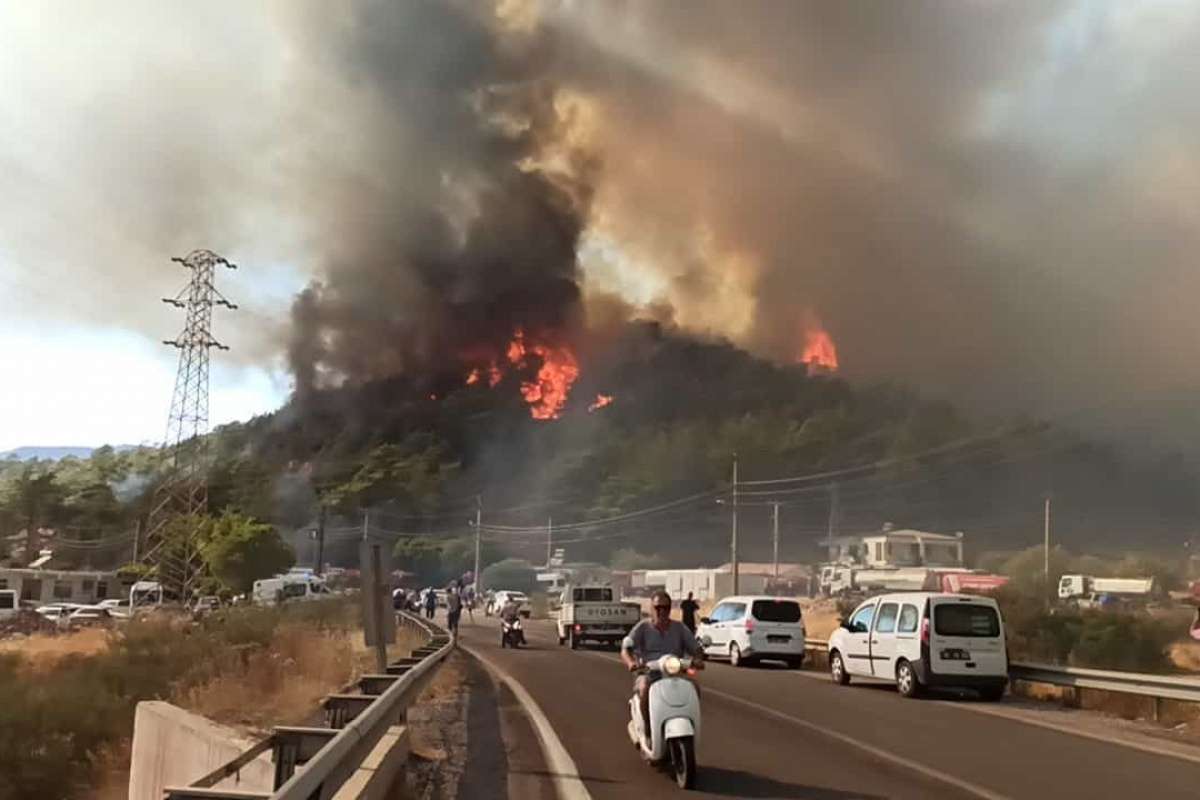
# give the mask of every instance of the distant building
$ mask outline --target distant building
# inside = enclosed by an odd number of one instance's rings
[[[691,592],[697,600],[714,600],[733,594],[733,574],[727,567],[669,570],[647,570],[634,572],[633,588],[647,590],[663,588],[677,601]],[[765,592],[769,576],[761,574],[748,574],[739,568],[739,592],[743,594],[760,594]],[[639,581],[638,572],[642,573]]]
[[[829,563],[856,565],[878,568],[901,567],[963,567],[963,536],[961,532],[951,535],[920,531],[911,529],[894,529],[888,524],[878,533],[836,537],[827,543]]]
[[[93,604],[104,599],[125,597],[128,585],[120,580],[116,572],[50,570],[40,569],[0,568],[0,589],[16,590],[21,601],[27,604],[42,604],[58,602],[70,602],[82,604]]]

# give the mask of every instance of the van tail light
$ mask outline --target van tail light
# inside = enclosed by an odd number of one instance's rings
[[[581,632],[583,628],[581,624],[576,624],[574,627],[575,632]]]
[[[753,619],[747,618],[745,622],[745,629],[747,633],[751,633],[754,631],[755,623]]]
[[[930,642],[930,620],[926,617],[922,622],[920,633],[920,640],[922,644],[928,645]]]

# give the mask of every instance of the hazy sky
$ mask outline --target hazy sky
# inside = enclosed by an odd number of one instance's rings
[[[215,334],[235,349],[214,359],[212,417],[218,423],[274,408],[289,394],[293,298],[314,278],[327,284],[314,341],[369,342],[380,351],[371,368],[397,369],[407,342],[370,340],[359,323],[412,332],[432,309],[429,224],[440,225],[436,263],[454,263],[456,234],[475,258],[490,214],[501,227],[542,237],[524,184],[501,169],[518,153],[526,174],[567,176],[581,230],[577,276],[587,293],[614,291],[636,304],[667,306],[684,328],[724,335],[770,358],[790,359],[809,314],[825,321],[851,379],[899,378],[974,408],[1056,413],[1106,403],[1135,414],[1155,397],[1200,391],[1200,264],[1200,3],[1169,0],[774,2],[500,0],[496,3],[414,0],[405,3],[61,1],[0,4],[0,450],[23,444],[90,444],[153,441],[162,437],[176,354],[158,342],[175,336],[183,319],[158,299],[175,293],[186,277],[168,258],[209,247],[242,265],[218,280],[241,311],[216,316]],[[495,251],[517,261],[537,247],[495,238]],[[479,276],[463,268],[451,291]]]

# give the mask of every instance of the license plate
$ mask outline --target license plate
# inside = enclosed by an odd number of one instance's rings
[[[770,643],[786,643],[791,641],[791,636],[787,635],[768,635],[766,640]]]
[[[969,661],[971,657],[968,651],[957,648],[949,648],[941,650],[940,657],[944,660]]]

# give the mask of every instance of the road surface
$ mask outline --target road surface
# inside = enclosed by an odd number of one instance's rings
[[[790,671],[769,667],[739,669],[713,663],[701,675],[703,728],[698,750],[698,790],[687,797],[735,798],[805,798],[816,800],[891,798],[1014,798],[1152,798],[1160,800],[1200,797],[1200,765],[972,711],[961,704],[906,700],[882,685],[841,687]],[[626,706],[633,682],[611,652],[560,648],[550,623],[528,623],[529,648],[516,651],[500,649],[497,621],[480,616],[474,625],[463,623],[462,642],[516,679],[539,705],[574,762],[588,792],[596,799],[684,795],[669,776],[643,763],[625,734]]]

